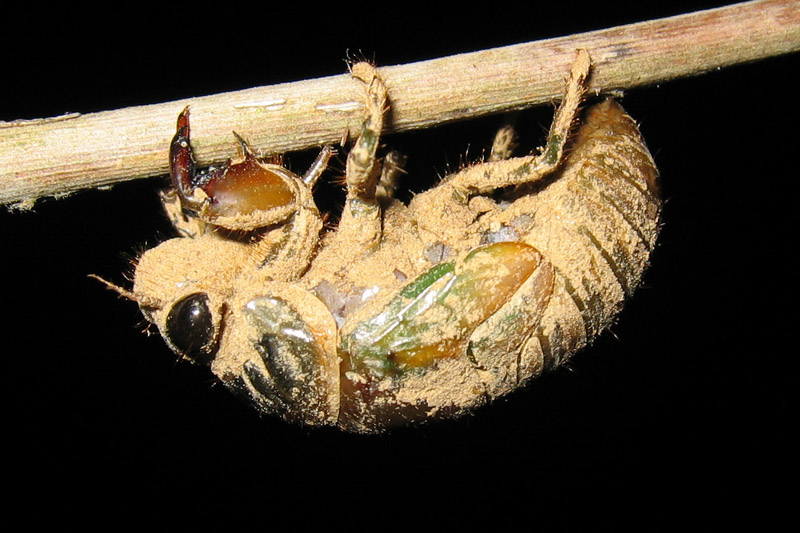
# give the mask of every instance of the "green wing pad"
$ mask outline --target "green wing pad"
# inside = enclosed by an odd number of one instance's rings
[[[541,256],[533,247],[520,242],[502,242],[475,248],[461,260],[438,264],[411,281],[381,310],[372,317],[363,321],[341,339],[340,354],[350,360],[350,368],[357,372],[380,376],[397,375],[410,370],[430,367],[437,359],[457,357],[465,353],[469,337],[477,327],[507,302],[540,264]]]

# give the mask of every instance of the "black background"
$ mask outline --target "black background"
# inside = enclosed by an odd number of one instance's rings
[[[790,427],[796,424],[798,375],[793,362],[797,290],[791,251],[796,245],[798,154],[796,76],[800,57],[794,54],[629,92],[623,103],[636,118],[660,168],[665,201],[664,227],[645,282],[612,328],[568,365],[465,419],[367,437],[297,427],[255,414],[217,385],[206,370],[177,362],[158,336],[144,336],[137,308],[86,277],[91,272],[122,283],[129,256],[170,234],[155,193],[165,182],[158,178],[41,202],[31,213],[0,212],[2,267],[3,386],[7,393],[5,435],[9,510],[30,510],[62,520],[159,516],[164,509],[183,519],[210,514],[262,526],[387,527],[410,520],[451,522],[487,519],[501,526],[519,518],[532,528],[547,522],[566,527],[587,519],[592,526],[680,524],[692,514],[710,525],[747,516],[769,521],[793,495],[780,488],[798,473]],[[38,13],[7,19],[2,44],[4,76],[0,120],[104,110],[342,73],[347,53],[360,52],[384,66],[584,31],[720,5],[725,2],[674,2],[637,8],[613,1],[584,8],[563,3],[519,10],[501,3],[429,11],[407,5],[258,8],[228,4],[206,12],[83,13]],[[385,143],[408,154],[412,186],[487,146],[502,118],[490,117],[426,131],[386,137]],[[522,115],[524,148],[540,144],[553,110],[541,107]],[[312,153],[291,156],[292,168],[303,169]]]

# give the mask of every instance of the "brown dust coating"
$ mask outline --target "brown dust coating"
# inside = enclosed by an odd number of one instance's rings
[[[656,168],[633,120],[611,99],[589,108],[572,136],[589,69],[588,54],[579,53],[545,147],[540,155],[507,159],[512,136],[501,131],[493,158],[453,174],[406,205],[376,193],[383,185],[375,155],[386,107],[386,89],[373,67],[357,64],[352,74],[364,83],[367,95],[366,121],[347,160],[348,197],[338,229],[320,236],[321,220],[303,180],[296,176],[298,202],[294,214],[255,232],[235,232],[176,214],[174,197],[167,205],[173,220],[191,236],[168,241],[141,256],[134,288],[146,317],[155,324],[173,349],[185,356],[167,323],[176,303],[192,295],[204,294],[214,330],[205,341],[214,356],[211,368],[229,387],[263,410],[300,423],[337,425],[350,431],[371,432],[395,425],[457,415],[509,392],[586,345],[614,320],[624,301],[640,283],[657,235],[660,209]],[[393,349],[375,351],[385,339],[381,334],[371,340],[373,326],[410,335],[411,346],[440,346],[432,359],[399,371]],[[407,291],[419,285],[438,299],[425,310],[418,310],[416,297]],[[477,277],[475,289],[449,289],[470,276]],[[487,294],[502,295],[501,307],[486,309]],[[435,281],[430,272],[445,265],[451,269]],[[522,243],[514,247],[500,246],[504,242]]]

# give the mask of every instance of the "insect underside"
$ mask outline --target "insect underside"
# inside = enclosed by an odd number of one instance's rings
[[[170,347],[182,356],[207,365],[228,387],[263,411],[309,425],[336,425],[349,431],[372,432],[396,425],[459,415],[515,389],[548,368],[558,366],[607,327],[640,282],[657,235],[660,210],[656,168],[633,120],[611,98],[591,107],[577,120],[590,65],[587,53],[579,52],[541,154],[508,158],[509,131],[497,135],[495,156],[449,176],[405,205],[391,197],[391,172],[375,163],[386,104],[386,88],[374,68],[364,63],[353,66],[353,74],[365,87],[367,113],[360,134],[348,156],[346,173],[347,197],[338,227],[325,233],[311,192],[331,153],[327,147],[307,174],[299,177],[274,162],[260,162],[242,139],[239,159],[205,173],[196,173],[190,144],[188,108],[181,114],[171,152],[173,188],[163,196],[167,211],[182,235],[145,252],[137,264],[134,289],[125,293],[138,302],[146,318],[156,325]]]

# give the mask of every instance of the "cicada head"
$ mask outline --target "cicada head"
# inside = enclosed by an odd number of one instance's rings
[[[202,364],[209,364],[212,370],[229,388],[253,404],[262,412],[281,416],[288,420],[313,425],[336,424],[339,410],[339,361],[336,355],[336,327],[334,319],[323,303],[311,294],[288,283],[271,281],[264,271],[253,270],[247,275],[230,265],[247,261],[247,247],[236,242],[209,237],[195,239],[172,239],[147,252],[139,259],[132,298],[138,301],[145,317],[157,327],[170,348],[183,358]],[[218,261],[221,255],[230,261]]]
[[[196,239],[181,238],[169,240],[146,252],[139,258],[136,269],[132,298],[138,302],[145,318],[158,327],[159,331],[171,349],[183,358],[199,363],[209,363],[216,356],[225,310],[225,302],[237,271],[231,265],[246,258],[246,246],[236,241],[225,241],[208,237],[201,237]],[[220,262],[217,258],[222,251],[231,262]]]

